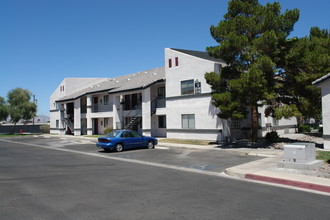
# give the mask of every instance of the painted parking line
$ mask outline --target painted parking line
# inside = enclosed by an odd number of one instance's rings
[[[167,147],[156,146],[155,149],[165,150],[169,150],[171,148]]]

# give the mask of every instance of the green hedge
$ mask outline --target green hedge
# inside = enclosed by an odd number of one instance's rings
[[[309,125],[299,125],[298,130],[299,133],[307,133],[311,132],[312,129],[311,128]]]

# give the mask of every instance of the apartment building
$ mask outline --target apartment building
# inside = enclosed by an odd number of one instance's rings
[[[247,138],[250,134],[250,119],[241,121],[221,119],[217,117],[218,109],[212,105],[210,86],[205,81],[204,76],[206,72],[214,72],[221,73],[221,68],[226,65],[223,60],[210,57],[207,52],[167,48],[165,48],[165,65],[162,67],[113,78],[65,78],[50,97],[50,111],[51,133],[82,135],[103,134],[104,128],[111,127],[115,129],[133,129],[145,135],[160,137],[188,139],[215,140],[219,141],[228,139]],[[276,130],[280,133],[294,132],[294,126],[297,122],[293,119],[277,121],[269,117],[265,117],[260,114],[259,120],[260,128],[260,135],[264,135],[267,131]],[[264,112],[261,107],[259,113]]]
[[[328,74],[314,81],[312,84],[316,86],[321,89],[322,99],[322,117],[323,131],[324,149],[330,150],[330,73],[328,73]]]

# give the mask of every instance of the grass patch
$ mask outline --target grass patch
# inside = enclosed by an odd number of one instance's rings
[[[158,142],[167,143],[185,144],[200,145],[207,145],[212,144],[215,142],[211,142],[206,140],[199,140],[183,139],[175,139],[168,138],[164,139],[159,139]]]
[[[330,152],[324,151],[317,151],[317,154],[316,159],[325,161],[326,163],[330,163]]]

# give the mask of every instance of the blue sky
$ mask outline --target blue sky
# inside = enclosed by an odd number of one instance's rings
[[[209,25],[216,25],[223,17],[227,10],[227,0],[130,0],[123,1],[119,0],[0,0],[0,96],[5,97],[10,90],[19,87],[30,90],[38,99],[38,114],[49,115],[49,97],[65,77],[113,77],[159,67],[164,65],[164,48],[178,48],[204,51],[207,46],[215,45],[215,41],[211,37],[209,33]],[[291,36],[302,37],[308,35],[310,27],[317,26],[323,29],[330,29],[330,0],[303,1],[299,0],[279,0],[283,10],[296,8],[300,8],[300,17]],[[274,1],[260,0],[261,4]]]

